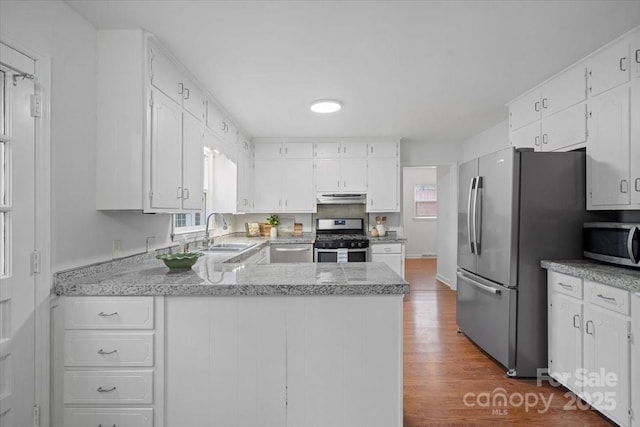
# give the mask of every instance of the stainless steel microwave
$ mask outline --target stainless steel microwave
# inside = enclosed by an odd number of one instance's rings
[[[640,224],[626,223],[598,222],[584,223],[584,257],[629,267],[640,268]]]

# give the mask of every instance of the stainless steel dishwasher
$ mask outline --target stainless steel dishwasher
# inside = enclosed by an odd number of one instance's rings
[[[296,243],[289,244],[285,243],[272,244],[270,246],[270,263],[296,263],[313,262],[313,247],[311,243],[306,244]]]

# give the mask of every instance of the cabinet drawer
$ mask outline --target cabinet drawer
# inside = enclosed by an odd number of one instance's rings
[[[64,404],[151,404],[153,400],[153,370],[107,371],[96,371],[92,370],[72,371],[66,370],[64,376]]]
[[[552,271],[548,271],[548,285],[550,290],[574,297],[578,299],[583,299],[583,282],[581,278]]]
[[[66,331],[65,336],[65,366],[153,366],[154,355],[153,350],[154,334],[150,332],[142,333],[119,333]]]
[[[65,304],[65,329],[152,329],[154,325],[153,309],[154,305],[153,297],[67,297]]]
[[[629,292],[623,289],[616,288],[591,281],[585,280],[585,299],[593,304],[619,313],[625,315],[629,315],[630,309]]]
[[[372,254],[382,254],[389,253],[400,254],[402,251],[402,243],[397,243],[379,244],[375,243],[371,245],[371,250]]]
[[[65,408],[64,413],[64,427],[78,427],[97,426],[110,427],[114,426],[121,427],[153,427],[153,410],[150,408]]]

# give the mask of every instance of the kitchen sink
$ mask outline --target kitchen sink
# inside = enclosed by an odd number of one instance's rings
[[[221,243],[219,244],[215,244],[204,251],[215,252],[241,252],[256,245],[252,243]]]

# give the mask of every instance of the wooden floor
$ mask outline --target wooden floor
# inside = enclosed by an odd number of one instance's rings
[[[584,405],[565,389],[553,387],[547,382],[539,386],[535,380],[513,379],[506,377],[504,368],[484,353],[464,336],[457,333],[455,310],[455,292],[435,279],[436,260],[419,259],[406,261],[406,278],[411,286],[411,292],[404,300],[404,427],[464,425],[551,426],[610,426],[609,422],[595,411],[584,409]],[[501,396],[506,397],[507,404],[502,404]]]

